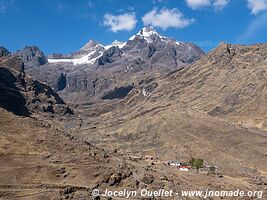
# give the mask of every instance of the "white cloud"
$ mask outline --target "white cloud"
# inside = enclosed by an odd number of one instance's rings
[[[248,4],[248,8],[252,11],[250,12],[255,15],[262,11],[263,11],[267,10],[267,0],[247,0]]]
[[[210,0],[186,0],[187,5],[191,8],[194,9],[196,9],[208,6],[210,5]]]
[[[222,9],[231,1],[229,0],[215,0],[213,3],[213,7],[217,9]]]
[[[160,10],[154,9],[151,11],[145,14],[142,18],[143,22],[145,26],[150,25],[155,26],[153,27],[158,27],[164,30],[171,27],[176,28],[183,28],[193,23],[194,21],[194,19],[186,19],[181,12],[176,9],[170,9],[164,8]]]
[[[213,7],[215,9],[222,9],[231,1],[229,0],[186,0],[187,5],[194,10],[206,7]]]
[[[134,13],[127,13],[119,15],[113,15],[108,13],[104,15],[104,25],[109,27],[111,31],[116,32],[118,31],[125,30],[129,31],[135,28],[137,22],[136,17]]]

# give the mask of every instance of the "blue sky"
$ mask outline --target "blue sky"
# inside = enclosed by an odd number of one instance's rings
[[[45,54],[58,53],[68,53],[79,49],[90,39],[95,40],[105,45],[110,43],[114,40],[126,41],[131,36],[137,32],[145,25],[152,25],[160,34],[172,37],[180,41],[196,42],[203,50],[208,51],[216,46],[220,42],[248,44],[266,42],[267,38],[267,0],[94,0],[0,0],[0,18],[1,22],[0,39],[0,46],[4,46],[11,51],[19,50],[25,45],[37,45]]]

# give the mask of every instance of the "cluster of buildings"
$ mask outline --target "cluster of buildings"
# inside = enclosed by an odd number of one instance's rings
[[[169,161],[168,164],[169,166],[178,167],[176,168],[180,171],[185,171],[187,172],[192,169],[192,166],[190,164],[186,163],[184,163],[176,161]],[[217,171],[218,167],[217,166],[213,166],[208,165],[204,166],[203,166],[198,170],[201,174],[201,172],[205,173],[210,172],[208,173]]]
[[[189,164],[185,163],[183,163],[176,161],[170,161],[167,163],[171,166],[174,166],[181,171],[188,171],[192,168]]]
[[[142,157],[134,156],[129,156],[129,159],[133,161],[137,161],[142,160],[150,162],[153,164],[161,164],[168,165],[174,167],[176,167],[179,171],[183,171],[187,172],[196,168],[192,167],[189,163],[187,163],[176,161],[172,161],[162,162],[156,159],[152,156],[149,156],[147,155]],[[216,170],[217,172],[218,167],[214,166],[211,166],[207,165],[205,166],[201,166],[198,170],[199,173],[215,173]]]

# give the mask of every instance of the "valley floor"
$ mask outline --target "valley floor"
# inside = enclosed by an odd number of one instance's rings
[[[41,200],[50,199],[92,199],[91,192],[93,188],[97,188],[103,191],[107,188],[111,190],[124,189],[139,190],[143,188],[153,189],[155,190],[160,188],[171,189],[178,192],[182,190],[202,190],[202,188],[232,190],[237,189],[246,190],[263,190],[265,186],[261,183],[257,184],[257,178],[222,176],[193,173],[182,173],[177,171],[177,169],[162,164],[156,165],[146,161],[132,161],[126,156],[114,153],[107,153],[102,149],[89,144],[69,135],[65,134],[53,126],[53,123],[32,117],[20,117],[1,109],[0,118],[0,199],[6,200],[25,199]],[[124,198],[111,198],[114,199],[126,199]],[[182,199],[193,199],[195,198],[183,198]]]

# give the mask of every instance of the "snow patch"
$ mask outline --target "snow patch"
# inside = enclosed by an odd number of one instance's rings
[[[136,36],[137,35],[134,35],[130,37],[129,40],[134,40]]]
[[[158,35],[159,37],[159,35],[155,30],[153,27],[145,27],[141,29],[137,34],[138,35],[146,37],[148,37],[152,35]]]
[[[100,55],[94,58],[90,58],[92,59],[88,58],[96,52],[97,51],[93,51],[91,52],[85,56],[81,57],[82,58],[66,59],[48,59],[48,62],[51,63],[58,63],[62,62],[73,63],[74,65],[85,64],[93,64],[97,58],[98,59],[103,53],[104,52],[100,52]]]

